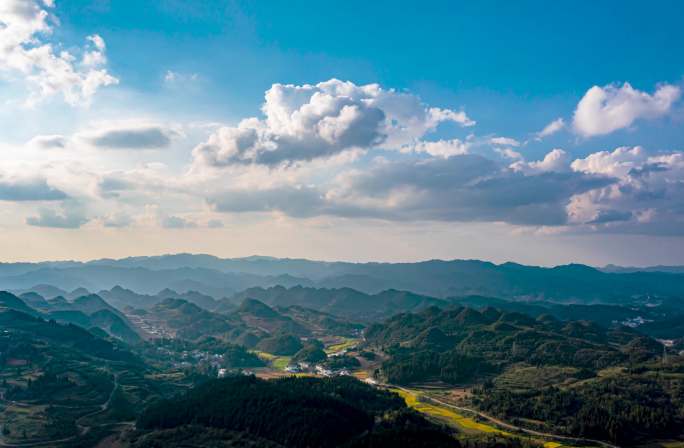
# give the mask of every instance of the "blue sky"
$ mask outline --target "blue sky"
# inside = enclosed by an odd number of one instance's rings
[[[684,45],[681,2],[511,2],[271,2],[170,0],[153,2],[93,0],[10,0],[0,11],[0,43],[10,42],[0,57],[0,92],[5,105],[0,111],[0,199],[6,206],[6,258],[85,258],[185,251],[234,256],[256,253],[338,259],[482,258],[552,264],[572,261],[633,264],[684,263],[682,184]],[[18,237],[35,239],[43,249],[27,252],[13,243]],[[303,94],[309,105],[302,109],[292,95]],[[34,58],[36,47],[48,51],[50,58]],[[349,250],[348,238],[360,241],[358,250]]]
[[[75,44],[94,29],[108,41],[111,71],[126,80],[127,87],[158,96],[161,108],[174,107],[193,117],[232,120],[257,113],[264,93],[275,82],[296,84],[313,83],[332,78],[352,80],[358,84],[373,83],[414,92],[431,105],[448,107],[459,104],[481,117],[479,121],[483,132],[506,133],[520,137],[547,124],[549,117],[566,115],[589,87],[627,81],[640,90],[650,90],[659,82],[681,83],[684,72],[684,32],[679,23],[684,7],[680,2],[657,2],[646,8],[639,2],[513,2],[370,2],[353,1],[335,2],[323,8],[318,2],[174,1],[147,2],[96,0],[58,4],[65,41]],[[170,97],[160,81],[168,70],[201,76],[202,88]],[[657,127],[655,132],[644,132],[640,143],[663,147],[684,142],[683,133]],[[631,143],[618,135],[576,145],[576,151],[585,152]]]

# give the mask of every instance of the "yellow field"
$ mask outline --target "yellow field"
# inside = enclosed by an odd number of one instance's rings
[[[340,343],[331,345],[325,348],[325,352],[328,354],[339,352],[350,348],[358,344],[360,340],[352,338],[344,338],[344,341]]]
[[[498,429],[492,426],[478,422],[471,418],[462,415],[449,408],[442,407],[418,401],[418,395],[412,392],[398,389],[390,389],[401,396],[405,401],[408,406],[420,412],[447,422],[467,431],[473,431],[489,433],[494,433],[506,436],[513,436],[509,433]]]
[[[361,380],[365,380],[369,378],[370,376],[368,372],[364,370],[359,370],[352,372],[352,375],[358,379]]]
[[[277,356],[273,358],[272,357],[271,364],[274,368],[279,370],[283,370],[289,365],[291,358],[290,356]]]
[[[272,361],[277,356],[265,352],[254,350],[255,351],[250,351],[259,357],[261,359],[265,361]]]

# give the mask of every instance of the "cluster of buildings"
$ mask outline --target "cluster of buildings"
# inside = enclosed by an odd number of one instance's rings
[[[126,318],[134,324],[134,326],[140,329],[152,338],[174,338],[175,334],[163,326],[153,320],[144,318],[136,314],[129,313],[125,314]]]
[[[312,364],[305,362],[300,362],[295,364],[291,364],[285,367],[285,371],[292,374],[301,373],[314,373],[324,377],[341,376],[347,376],[352,374],[348,369],[344,369],[334,370],[329,368],[322,364]]]
[[[217,372],[217,378],[223,378],[229,375],[229,374],[233,374],[238,373],[244,375],[254,375],[254,371],[250,370],[234,369],[223,368],[219,368]]]
[[[173,367],[177,368],[204,367],[208,369],[220,369],[224,364],[224,355],[201,350],[189,350],[178,351],[159,345],[156,349],[157,355],[170,362]]]
[[[630,328],[636,328],[644,324],[650,322],[654,322],[651,320],[645,319],[641,316],[637,316],[637,317],[627,319],[621,322],[619,322],[621,325],[626,326]]]

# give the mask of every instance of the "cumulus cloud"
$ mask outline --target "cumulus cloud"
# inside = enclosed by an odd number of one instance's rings
[[[404,152],[408,152],[425,153],[435,157],[440,157],[447,158],[456,155],[462,155],[468,153],[470,146],[469,142],[465,142],[458,139],[449,139],[451,140],[424,141],[418,142],[408,148],[404,147]]]
[[[62,135],[40,135],[33,138],[28,142],[28,146],[35,147],[43,149],[61,149],[66,147],[70,139]]]
[[[444,122],[454,122],[464,126],[471,126],[475,123],[463,112],[425,106],[416,95],[384,89],[377,84],[361,85],[332,79],[315,85],[292,85],[274,84],[266,93],[262,109],[264,119],[252,118],[242,120],[236,127],[221,127],[204,143],[196,147],[193,152],[196,167],[223,167],[236,164],[262,164],[272,166],[329,157],[347,150],[386,147],[394,149],[416,148],[425,151],[427,146],[420,146],[422,137]]]
[[[529,175],[513,171],[479,155],[466,154],[452,157],[423,160],[379,161],[365,170],[356,170],[342,174],[328,188],[300,185],[262,189],[236,189],[222,192],[208,200],[218,212],[265,212],[274,211],[301,218],[324,215],[373,218],[393,220],[494,221],[528,225],[558,225],[567,223],[566,206],[572,196],[610,184],[613,180],[605,177],[572,172],[559,173],[551,172]]]
[[[207,129],[200,134],[207,140],[193,150],[192,165],[182,172],[157,162],[158,152],[135,153],[136,167],[125,167],[131,153],[92,151],[92,147],[119,149],[151,149],[167,147],[187,129],[148,121],[99,123],[71,136],[51,135],[37,136],[27,144],[30,155],[45,159],[38,167],[34,160],[0,172],[0,201],[80,201],[82,208],[67,206],[39,209],[26,222],[31,225],[76,228],[86,223],[91,215],[103,227],[125,227],[134,223],[129,210],[150,209],[149,215],[134,214],[136,226],[154,226],[176,229],[221,226],[218,213],[250,213],[283,215],[303,219],[324,216],[402,221],[499,222],[522,226],[557,226],[555,231],[568,230],[684,234],[684,164],[682,152],[654,153],[640,147],[625,147],[574,157],[559,147],[527,161],[523,143],[510,137],[474,136],[435,139],[430,133],[446,120],[467,128],[474,123],[463,112],[427,107],[415,94],[333,80],[318,84],[299,86],[275,84],[266,94],[262,117],[243,120],[238,125]],[[71,151],[84,147],[83,160],[66,161]],[[39,151],[35,148],[66,148],[70,151]],[[15,174],[31,172],[34,177],[28,179]],[[102,159],[111,163],[105,167],[95,166]],[[90,44],[99,49],[100,43],[95,39]],[[552,135],[547,128],[538,134]]]
[[[615,176],[624,177],[629,174],[632,170],[642,165],[647,158],[646,150],[639,146],[634,147],[620,147],[611,152],[607,151],[602,151],[591,154],[585,158],[576,160],[572,162],[572,168],[577,171],[592,173],[606,174]]]
[[[0,73],[11,77],[18,76],[25,81],[31,92],[27,103],[34,104],[43,99],[60,93],[69,105],[87,104],[101,87],[115,84],[119,81],[106,70],[105,42],[102,38],[95,34],[87,37],[87,44],[80,51],[80,58],[48,40],[53,30],[52,24],[57,22],[48,11],[53,7],[52,1],[24,0],[3,0],[0,4]]]
[[[582,224],[603,225],[611,230],[633,233],[684,234],[684,164],[684,153],[653,154],[638,146],[636,147],[621,147],[611,151],[603,151],[591,154],[584,158],[573,161],[571,165],[573,171],[589,174],[610,176],[618,180],[614,184],[573,197],[567,208],[570,221],[574,224]]]
[[[557,118],[548,124],[540,131],[536,133],[536,140],[541,140],[558,132],[565,128],[566,124],[563,118]]]
[[[508,166],[477,154],[467,154],[433,158],[405,157],[397,159],[377,158],[368,163],[339,171],[337,175],[317,182],[308,182],[306,178],[290,178],[282,173],[271,171],[268,181],[216,189],[207,199],[214,211],[228,213],[278,213],[297,218],[329,216],[405,221],[501,222],[525,226],[556,226],[567,231],[595,231],[682,235],[684,229],[684,152],[652,153],[640,147],[623,147],[608,151],[600,151],[574,160],[562,149],[554,149],[539,160],[519,160]]]
[[[518,171],[530,174],[531,173],[537,173],[554,171],[557,172],[567,171],[570,167],[570,157],[563,149],[554,149],[546,154],[542,160],[528,162],[521,160],[514,163],[510,166],[514,171]],[[607,173],[599,173],[603,175]]]
[[[27,201],[52,201],[66,199],[67,195],[62,191],[49,185],[45,179],[39,178],[18,178],[0,175],[0,201],[12,201],[16,202]]]
[[[179,131],[160,125],[151,125],[125,126],[118,127],[111,127],[80,135],[85,140],[95,147],[107,149],[160,149],[168,147],[176,137],[180,135]]]
[[[658,86],[654,93],[650,94],[634,89],[629,83],[625,83],[621,86],[612,84],[602,87],[594,86],[588,90],[578,104],[573,116],[573,129],[582,136],[589,137],[608,134],[630,126],[638,119],[652,119],[666,115],[681,95],[681,89],[677,86],[666,84]]]
[[[74,229],[79,228],[89,221],[79,206],[65,205],[61,209],[47,208],[42,208],[38,210],[38,216],[31,216],[26,219],[26,223],[31,226],[70,229]]]

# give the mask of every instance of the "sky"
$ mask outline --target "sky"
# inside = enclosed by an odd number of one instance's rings
[[[455,1],[387,2],[288,2],[163,0],[148,2],[128,0],[1,0],[0,19],[0,261],[87,259],[186,252],[232,257],[255,255],[355,261],[404,261],[467,258],[549,265],[571,263],[637,265],[684,264],[684,28],[680,26],[684,3],[673,1],[536,2]]]

